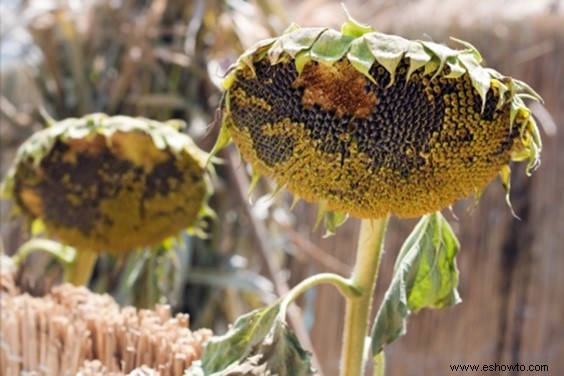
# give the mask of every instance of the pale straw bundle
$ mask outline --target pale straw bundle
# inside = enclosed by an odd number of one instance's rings
[[[201,355],[202,347],[212,334],[207,328],[192,332],[189,328],[189,316],[181,313],[172,318],[170,307],[158,304],[154,310],[137,310],[132,307],[121,308],[109,295],[94,294],[87,289],[66,284],[53,288],[50,294],[40,298],[18,293],[11,276],[4,273],[1,277],[0,300],[1,317],[0,324],[0,369],[3,376],[15,376],[29,372],[36,375],[92,375],[153,374],[179,376]]]

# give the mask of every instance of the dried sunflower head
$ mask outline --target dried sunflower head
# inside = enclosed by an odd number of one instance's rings
[[[29,218],[43,220],[47,233],[74,247],[98,251],[127,251],[138,247],[154,245],[188,227],[195,225],[206,208],[207,184],[204,166],[207,155],[197,147],[187,135],[181,133],[170,123],[163,123],[143,118],[92,114],[81,118],[66,119],[32,135],[20,148],[15,161],[2,184],[2,194],[15,200],[17,208]]]
[[[407,40],[398,36],[382,34],[349,18],[340,32],[331,29],[290,27],[281,37],[260,42],[242,55],[225,80],[222,131],[216,150],[233,140],[242,154],[252,165],[255,173],[268,176],[300,198],[320,203],[323,209],[341,212],[364,218],[375,218],[390,214],[402,217],[414,217],[450,206],[456,199],[480,193],[500,171],[504,187],[509,188],[509,161],[529,159],[528,172],[538,165],[541,146],[538,131],[530,110],[522,100],[527,96],[540,99],[534,91],[524,83],[481,66],[481,55],[469,43],[459,41],[465,49],[455,50],[433,42]]]

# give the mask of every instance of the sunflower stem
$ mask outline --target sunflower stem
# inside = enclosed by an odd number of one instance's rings
[[[385,374],[385,358],[384,351],[381,351],[374,359],[374,376],[384,376]]]
[[[69,265],[66,275],[66,281],[74,285],[79,286],[86,286],[89,282],[94,268],[97,260],[97,253],[89,250],[78,250],[77,253],[76,258],[73,264]]]
[[[303,293],[307,290],[315,286],[323,284],[330,284],[334,286],[338,289],[342,296],[347,297],[354,297],[360,295],[360,291],[354,286],[350,280],[334,273],[319,273],[321,274],[314,275],[304,280],[292,288],[284,297],[285,304],[288,305],[294,301]]]
[[[360,295],[346,297],[346,309],[340,375],[345,376],[363,376],[365,356],[365,346],[373,297],[375,289],[381,254],[386,229],[389,217],[377,219],[362,219],[359,236],[356,262],[350,282],[360,291]],[[382,376],[384,372],[382,368],[380,373]]]

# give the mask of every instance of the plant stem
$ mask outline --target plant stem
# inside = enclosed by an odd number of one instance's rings
[[[43,251],[55,257],[60,262],[65,265],[71,264],[75,260],[76,251],[75,249],[49,239],[32,238],[20,246],[16,253],[12,257],[15,264],[19,267],[33,251]]]
[[[384,376],[385,372],[385,358],[384,351],[381,351],[374,359],[374,376]]]
[[[284,297],[285,305],[287,306],[296,299],[304,292],[310,288],[318,285],[327,283],[335,286],[344,297],[354,297],[360,295],[360,291],[352,284],[350,280],[333,273],[319,273],[321,274],[314,275],[302,281],[291,289]]]
[[[97,253],[89,250],[78,250],[74,263],[68,266],[67,281],[72,284],[79,286],[87,285],[90,280],[97,258]]]
[[[360,291],[360,296],[346,296],[346,309],[340,376],[363,376],[365,345],[372,303],[383,245],[384,237],[389,217],[387,217],[374,220],[363,219],[361,223],[355,267],[351,279],[352,284]]]

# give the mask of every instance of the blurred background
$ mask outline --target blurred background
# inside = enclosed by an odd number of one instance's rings
[[[455,45],[448,38],[452,36],[472,43],[482,54],[486,65],[530,84],[545,100],[544,106],[531,103],[541,129],[544,147],[541,167],[528,179],[521,164],[513,167],[511,200],[519,221],[511,215],[500,182],[493,182],[476,206],[472,199],[457,203],[447,215],[462,245],[458,260],[462,304],[444,311],[423,311],[410,318],[407,335],[385,349],[389,375],[451,375],[450,364],[548,364],[550,376],[564,373],[564,204],[561,197],[564,189],[564,127],[564,0],[525,1],[353,0],[344,2],[353,17],[384,32]],[[280,34],[292,21],[304,26],[340,27],[346,17],[339,0],[195,0],[191,1],[89,0],[58,1],[42,0],[3,0],[0,4],[1,29],[0,62],[0,174],[4,176],[20,144],[36,130],[43,128],[42,111],[57,119],[94,112],[150,117],[159,120],[178,118],[187,122],[186,132],[205,150],[210,150],[217,134],[216,116],[222,75],[244,50],[258,40]],[[186,237],[173,253],[161,252],[156,259],[148,256],[152,250],[140,250],[125,257],[108,254],[100,259],[90,288],[100,292],[109,291],[120,303],[144,306],[167,301],[175,310],[190,313],[193,327],[209,327],[219,334],[239,315],[267,303],[309,275],[327,271],[350,274],[359,224],[352,218],[329,239],[323,238],[324,229],[313,230],[317,207],[301,202],[290,211],[291,197],[283,192],[266,201],[258,198],[270,190],[272,182],[262,180],[249,205],[247,169],[231,146],[220,154],[226,163],[218,166],[210,205],[217,213],[217,219],[209,222],[207,239]],[[307,293],[288,317],[304,346],[314,352],[320,374],[337,375],[345,304],[334,288],[321,287]],[[61,280],[61,268],[47,256],[39,254],[30,258],[18,274],[18,283],[29,292],[39,296]],[[390,281],[395,255],[416,221],[391,220],[375,302],[377,307]],[[26,224],[19,219],[10,219],[11,203],[0,202],[1,248],[9,256],[29,237]]]

